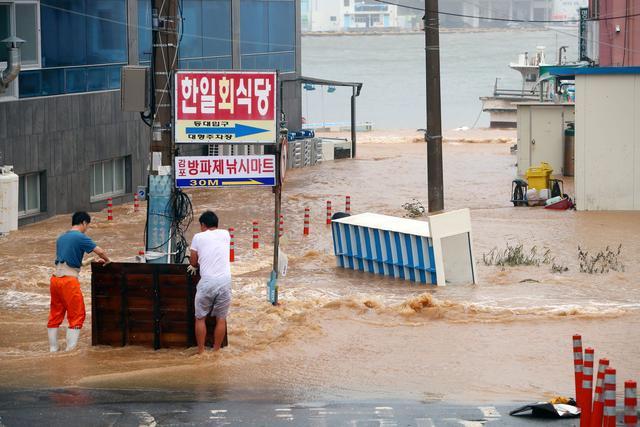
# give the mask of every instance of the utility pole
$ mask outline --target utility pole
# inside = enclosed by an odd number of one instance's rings
[[[177,31],[178,25],[177,0],[153,0],[152,12],[153,30],[153,46],[152,50],[154,99],[153,123],[150,149],[152,153],[157,152],[162,153],[161,166],[172,166],[173,152],[172,129],[172,105],[171,101],[173,84],[171,80],[177,65]]]
[[[171,201],[175,186],[172,170],[175,152],[173,138],[172,112],[173,78],[177,63],[177,32],[178,24],[177,0],[152,0],[152,74],[153,90],[151,108],[151,116],[152,126],[150,148],[150,167],[148,197],[146,235],[146,251],[163,254],[148,262],[163,263],[172,263],[173,238],[175,230],[173,230],[173,212]]]
[[[443,182],[442,151],[441,108],[439,38],[439,23],[438,0],[425,0],[424,28],[425,32],[426,68],[426,95],[427,129],[425,133],[425,140],[427,144],[427,173],[428,195],[428,212],[442,211],[444,207]]]

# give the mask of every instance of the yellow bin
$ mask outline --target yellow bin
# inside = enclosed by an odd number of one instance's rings
[[[526,172],[526,176],[528,183],[528,188],[534,188],[537,190],[548,189],[550,177],[553,171],[549,164],[545,162],[541,162],[539,167],[532,167],[528,168]]]

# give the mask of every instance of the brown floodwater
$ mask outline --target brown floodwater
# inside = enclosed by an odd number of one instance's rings
[[[211,208],[221,217],[221,226],[236,228],[236,261],[233,265],[233,302],[229,322],[229,347],[216,354],[195,355],[195,349],[153,351],[138,347],[115,348],[90,346],[90,316],[85,324],[78,351],[49,355],[46,334],[49,297],[48,290],[56,237],[70,226],[67,214],[21,229],[0,240],[0,385],[7,389],[75,386],[98,388],[158,389],[216,393],[225,398],[283,398],[311,400],[323,399],[394,398],[458,401],[536,400],[558,394],[573,395],[572,334],[581,332],[585,345],[596,348],[596,358],[607,356],[618,370],[619,380],[639,379],[640,363],[636,353],[640,342],[640,212],[600,212],[550,211],[539,208],[514,208],[509,202],[515,159],[507,144],[448,143],[444,145],[445,205],[447,209],[470,207],[480,284],[437,288],[337,268],[332,254],[331,230],[324,224],[326,200],[331,200],[335,209],[343,208],[345,195],[351,195],[353,213],[370,212],[403,216],[402,204],[415,198],[426,204],[426,147],[421,143],[360,144],[357,160],[331,161],[311,168],[288,171],[283,200],[286,230],[282,245],[289,258],[289,273],[280,283],[281,306],[274,307],[266,302],[266,284],[273,252],[266,236],[272,236],[273,197],[269,189],[233,189],[192,191],[196,214]],[[106,222],[106,211],[94,213],[89,235],[117,261],[131,260],[142,246],[145,213],[134,213],[132,204],[114,207],[114,222]],[[507,244],[535,247],[541,253],[548,249],[556,264],[569,268],[565,273],[552,272],[551,265],[507,267],[484,266],[482,255]],[[624,271],[598,274],[579,273],[578,245],[592,253],[621,244]],[[261,249],[251,250],[251,228],[253,219],[260,220]],[[81,280],[88,311],[90,307],[90,272],[83,271]],[[311,236],[302,236],[304,208],[311,207]],[[566,192],[572,193],[572,182],[565,180]],[[192,225],[188,238],[198,230]]]

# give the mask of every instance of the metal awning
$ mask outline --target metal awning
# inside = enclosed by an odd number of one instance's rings
[[[306,84],[310,84],[322,86],[347,87],[352,87],[351,104],[351,112],[350,125],[352,145],[351,148],[351,157],[355,159],[356,151],[356,97],[360,95],[363,83],[359,82],[346,82],[302,76],[292,81],[296,81],[301,85]]]

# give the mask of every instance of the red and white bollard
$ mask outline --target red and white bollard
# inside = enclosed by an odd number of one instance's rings
[[[637,402],[637,385],[635,381],[629,380],[625,382],[624,407],[624,423],[626,427],[638,427]]]
[[[107,206],[108,216],[107,220],[110,221],[114,220],[113,219],[113,213],[112,206],[113,208],[112,198],[108,198],[107,201]]]
[[[305,207],[304,216],[304,224],[303,235],[307,236],[308,234],[309,236],[310,218],[310,209],[309,207]]]
[[[592,403],[592,387],[593,377],[594,355],[594,348],[586,348],[584,354],[582,381],[582,401],[580,421],[580,427],[590,427],[590,423]]]
[[[593,402],[593,408],[590,419],[590,427],[602,427],[602,422],[604,403],[604,384],[605,370],[609,365],[609,359],[600,359],[598,366],[597,377]]]
[[[346,197],[345,204],[345,211],[346,213],[350,213],[351,211],[351,198],[348,194]]]
[[[235,260],[235,244],[234,229],[235,228],[231,227],[228,229],[230,236],[230,247],[229,258],[230,262],[234,262]]]
[[[284,233],[284,219],[283,215],[280,215],[279,222],[279,237],[282,237]]]
[[[605,370],[604,393],[604,408],[603,427],[616,427],[616,370],[612,368],[608,368]]]
[[[253,220],[253,225],[253,249],[259,249],[259,232],[258,221]]]
[[[332,209],[331,202],[332,201],[327,201],[326,204],[326,223],[327,225],[331,224]]]
[[[583,359],[582,348],[582,344],[581,335],[573,335],[573,354],[574,364],[575,386],[575,398],[577,406],[581,408],[582,380]]]
[[[137,194],[134,194],[134,212],[138,212],[139,210],[139,198]]]

